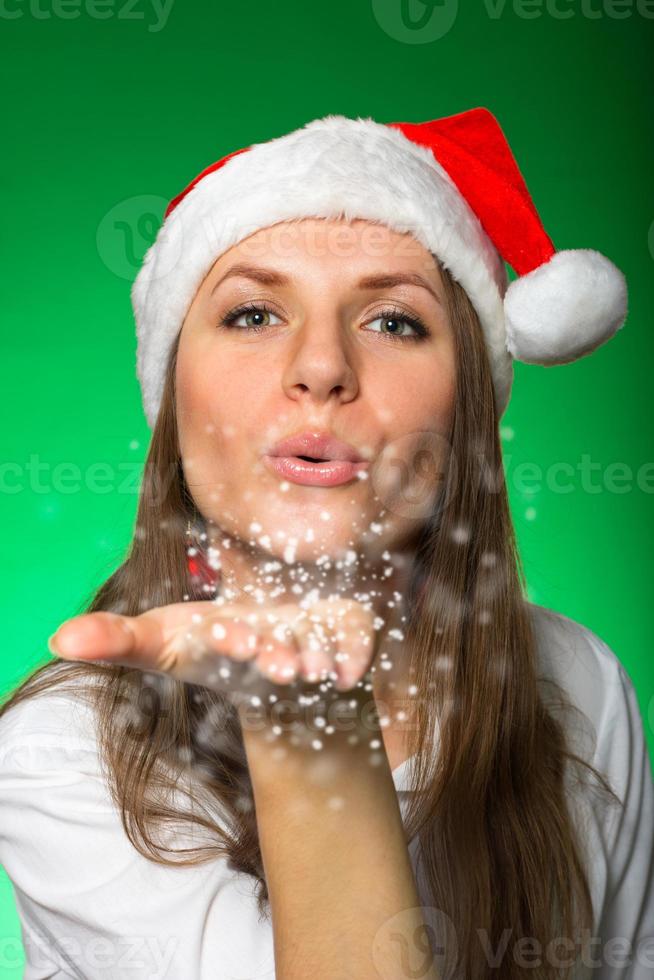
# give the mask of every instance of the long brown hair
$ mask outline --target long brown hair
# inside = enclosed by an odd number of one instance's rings
[[[593,931],[593,909],[581,844],[565,794],[568,766],[593,777],[610,800],[619,802],[603,775],[569,749],[564,726],[548,708],[575,709],[557,685],[549,707],[540,686],[536,646],[504,480],[499,429],[489,365],[479,320],[464,290],[441,268],[447,308],[456,339],[457,385],[450,466],[439,516],[425,521],[414,563],[414,596],[407,637],[414,685],[429,696],[416,698],[416,723],[408,734],[417,793],[411,795],[405,823],[407,843],[417,834],[433,906],[454,924],[458,957],[454,975],[474,979],[493,976],[484,947],[498,949],[508,929],[515,942],[525,936],[545,946],[556,936],[576,940],[582,930]],[[260,915],[270,914],[249,775],[238,716],[230,701],[218,692],[156,674],[109,664],[74,663],[53,659],[34,670],[0,708],[0,715],[21,701],[71,681],[95,709],[99,751],[126,834],[141,854],[157,863],[189,866],[227,856],[229,867],[256,877]],[[162,402],[145,465],[133,539],[126,559],[97,591],[84,611],[107,610],[133,616],[156,606],[208,597],[192,585],[187,571],[184,535],[188,520],[203,529],[180,464],[175,404],[176,343],[171,351]],[[161,831],[173,827],[205,831],[201,845],[170,847]],[[571,971],[544,962],[531,973],[536,978],[568,977]],[[500,975],[506,980],[522,975],[522,970],[510,956],[501,963]]]

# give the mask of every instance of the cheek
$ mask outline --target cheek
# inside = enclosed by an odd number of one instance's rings
[[[210,351],[193,349],[188,345],[178,356],[176,377],[177,391],[177,418],[180,447],[185,469],[192,470],[196,480],[207,484],[220,482],[224,488],[238,480],[238,474],[245,468],[250,472],[251,462],[247,456],[250,446],[256,443],[257,429],[260,425],[263,409],[258,403],[264,387],[256,383],[255,372],[249,371],[245,385],[243,366],[227,365],[224,357],[219,360]]]
[[[217,382],[216,373],[210,366],[197,345],[187,342],[184,346],[180,345],[176,371],[176,409],[179,443],[184,471],[188,484],[195,488],[204,487],[222,482],[221,470],[227,441],[223,432],[223,419],[229,415],[228,397],[223,393],[219,400],[220,386]]]
[[[456,373],[453,351],[448,349],[435,361],[426,363],[418,361],[401,379],[393,378],[392,383],[381,378],[375,386],[374,404],[375,413],[382,423],[389,438],[418,431],[432,431],[442,434],[449,433],[453,418],[456,390]]]
[[[451,459],[450,437],[454,415],[456,380],[453,360],[441,358],[437,364],[418,364],[402,385],[397,385],[390,399],[387,390],[377,388],[374,412],[384,433],[385,446],[375,470],[374,483],[375,492],[394,521],[414,526],[415,522],[427,519],[433,509],[437,493],[442,489]]]
[[[178,417],[181,425],[188,429],[207,423],[216,409],[218,401],[217,394],[220,387],[218,374],[214,366],[203,355],[202,351],[186,346],[179,354],[177,363],[176,380],[177,389],[176,394]]]
[[[237,377],[200,342],[187,344],[179,351],[176,374],[177,394],[177,414],[181,440],[196,441],[203,435],[211,435],[213,430],[239,418],[238,403],[242,398]]]

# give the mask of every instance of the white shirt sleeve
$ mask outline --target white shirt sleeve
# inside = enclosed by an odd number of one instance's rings
[[[604,843],[607,859],[606,891],[598,932],[601,943],[595,948],[603,965],[596,974],[600,980],[651,980],[654,976],[654,782],[641,714],[634,686],[622,665],[618,665],[616,685],[598,742],[595,766],[610,774],[611,785],[624,804],[623,808],[611,808],[607,820]],[[606,644],[594,637],[607,650]]]
[[[99,769],[96,751],[75,741],[46,745],[42,734],[3,744],[0,754],[0,859],[13,885],[22,926],[26,960],[24,980],[61,980],[72,977],[87,980],[158,980],[162,978],[192,977],[201,980],[271,980],[275,976],[271,925],[269,919],[259,919],[253,878],[227,868],[227,857],[190,868],[171,868],[155,864],[137,852],[126,836]]]
[[[571,810],[579,820],[578,828],[593,904],[592,946],[583,953],[575,977],[599,980],[654,980],[654,783],[642,718],[634,686],[618,655],[590,628],[558,612],[530,603],[539,656],[540,674],[561,686],[574,706],[581,711],[581,716],[555,713],[560,720],[567,719],[567,734],[573,751],[602,772],[623,805],[608,805],[603,794],[578,786],[575,779],[570,782]],[[550,690],[546,687],[548,707]]]

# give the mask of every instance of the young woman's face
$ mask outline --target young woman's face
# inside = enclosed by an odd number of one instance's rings
[[[440,273],[432,255],[413,238],[368,221],[307,219],[263,228],[220,256],[199,288],[181,329],[176,372],[178,428],[185,477],[200,513],[233,535],[285,560],[311,561],[322,554],[338,555],[349,549],[377,556],[386,549],[402,550],[422,527],[443,474],[452,423],[456,380],[454,336],[446,314]],[[357,473],[329,486],[303,483],[276,469],[268,452],[278,440],[304,432],[327,433],[353,447],[363,461]]]

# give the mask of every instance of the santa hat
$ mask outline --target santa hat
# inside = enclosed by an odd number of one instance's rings
[[[433,252],[465,290],[479,317],[487,348],[499,417],[508,404],[513,376],[513,359],[540,365],[565,364],[590,353],[613,336],[623,324],[628,310],[625,277],[606,257],[591,249],[556,251],[544,228],[497,119],[487,109],[478,108],[425,123],[380,123],[368,118],[328,115],[280,137],[234,151],[207,167],[167,206],[163,222],[131,289],[137,332],[137,371],[148,425],[154,426],[160,403],[168,354],[198,287],[221,254],[256,231],[282,221],[306,217],[361,218],[379,222],[400,233],[410,232],[424,247]],[[519,277],[507,287],[507,262]]]

